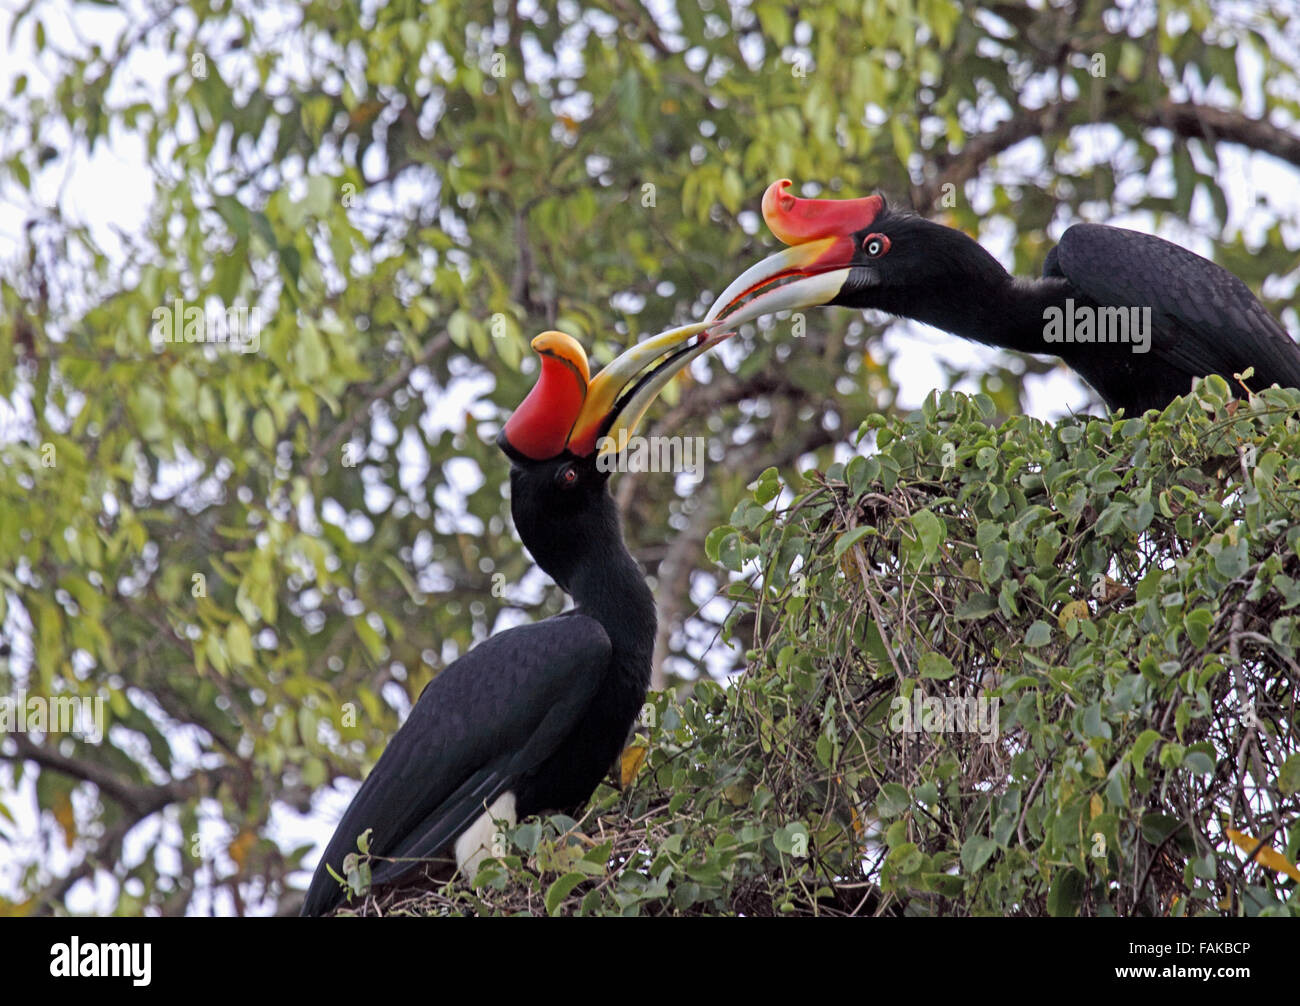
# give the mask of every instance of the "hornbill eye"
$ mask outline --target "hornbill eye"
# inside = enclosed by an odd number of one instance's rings
[[[874,258],[882,256],[890,250],[891,244],[889,236],[878,233],[873,233],[868,235],[863,239],[862,248],[867,255]]]
[[[578,473],[575,467],[571,462],[562,467],[556,472],[555,479],[557,485],[566,489],[574,487],[578,481]]]

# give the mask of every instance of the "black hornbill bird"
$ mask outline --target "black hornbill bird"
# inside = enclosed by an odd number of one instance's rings
[[[1072,225],[1046,257],[1042,279],[1015,278],[975,241],[959,231],[910,214],[890,210],[881,195],[846,200],[804,199],[789,193],[791,182],[784,178],[768,187],[761,206],[769,228],[788,248],[761,261],[740,275],[715,302],[706,320],[724,319],[729,328],[764,314],[819,305],[875,308],[1000,348],[1058,356],[1094,388],[1108,407],[1132,415],[1163,406],[1189,390],[1193,378],[1218,374],[1238,389],[1234,375],[1255,368],[1249,387],[1300,387],[1300,348],[1238,278],[1216,264],[1162,238],[1112,226],[1089,224]],[[758,297],[734,311],[740,301],[757,292]]]
[[[460,871],[471,876],[490,849],[496,825],[546,810],[577,812],[617,760],[647,692],[656,628],[655,602],[639,567],[624,545],[617,508],[607,488],[611,447],[633,430],[659,391],[693,359],[731,334],[701,334],[707,326],[699,324],[668,331],[627,350],[592,380],[583,348],[567,334],[549,331],[532,340],[542,364],[536,385],[504,426],[496,442],[511,460],[511,509],[518,535],[537,563],[577,604],[564,614],[497,633],[445,668],[429,683],[348,807],[317,867],[301,914],[319,916],[340,905],[344,892],[328,867],[342,875],[343,858],[356,850],[358,835],[371,828],[372,884],[385,885],[409,880],[430,858],[454,856]]]

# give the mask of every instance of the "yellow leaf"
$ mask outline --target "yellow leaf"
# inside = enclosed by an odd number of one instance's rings
[[[635,743],[626,748],[622,754],[620,761],[620,789],[627,789],[632,783],[645,760],[648,753],[648,745]]]
[[[254,832],[246,831],[241,831],[228,847],[228,852],[231,858],[242,871],[245,866],[249,854],[257,844],[257,837]]]
[[[37,901],[34,897],[21,902],[12,902],[0,896],[0,918],[9,917],[23,917],[30,916],[37,907]]]
[[[357,127],[365,126],[375,119],[386,106],[384,102],[378,101],[371,101],[358,104],[352,111],[349,116],[350,125]]]
[[[73,848],[77,835],[75,813],[72,805],[70,792],[62,792],[56,797],[52,811],[53,815],[63,831],[65,844],[69,850]]]
[[[1280,853],[1270,847],[1264,846],[1254,857],[1259,863],[1269,869],[1283,873],[1300,882],[1300,870]],[[1225,828],[1226,833],[1235,844],[1248,854],[1254,851],[1260,841],[1246,834],[1231,828]]]
[[[1076,600],[1068,603],[1063,606],[1058,616],[1058,626],[1063,629],[1066,627],[1067,623],[1073,620],[1086,620],[1090,618],[1090,609],[1087,600]]]

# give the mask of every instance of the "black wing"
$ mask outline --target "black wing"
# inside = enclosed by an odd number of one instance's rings
[[[1256,390],[1276,383],[1285,387],[1300,387],[1300,348],[1276,319],[1258,301],[1243,281],[1218,265],[1186,249],[1155,236],[1107,225],[1081,224],[1069,227],[1045,264],[1044,274],[1061,276],[1100,306],[1152,308],[1153,351],[1166,369],[1176,371],[1182,393],[1187,390],[1192,377],[1221,374],[1232,383],[1232,375],[1253,366],[1256,374],[1249,383]]]
[[[341,874],[343,857],[356,850],[357,836],[372,827],[370,852],[383,857],[426,858],[439,853],[521,774],[542,764],[579,723],[609,668],[612,646],[601,624],[590,617],[570,613],[495,634],[449,666],[429,683],[348,807],[315,872],[302,911],[304,915],[320,915],[339,904],[342,894],[326,864]],[[417,868],[411,863],[376,863],[372,873],[373,883],[388,883]]]

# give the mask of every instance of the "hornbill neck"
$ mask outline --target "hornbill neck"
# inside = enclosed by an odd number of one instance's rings
[[[553,524],[529,520],[530,514],[516,508],[515,523],[524,544],[542,570],[554,579],[573,599],[577,610],[601,623],[613,644],[614,658],[622,672],[644,687],[649,683],[656,630],[656,608],[653,594],[645,581],[644,574],[624,543],[617,507],[606,486],[601,486],[588,506],[557,535]]]
[[[656,632],[656,608],[653,595],[640,568],[619,538],[611,547],[604,562],[586,564],[573,579],[571,594],[579,611],[599,621],[605,629],[614,647],[614,656],[625,672],[645,687],[649,683]]]
[[[1029,353],[1060,355],[1065,347],[1047,343],[1045,339],[1046,320],[1045,311],[1049,308],[1061,308],[1075,292],[1067,280],[1055,277],[1032,279],[1015,278],[1004,272],[1002,280],[991,287],[978,290],[962,310],[946,310],[941,327],[949,331],[988,345]]]
[[[926,271],[926,285],[886,283],[879,287],[866,289],[867,304],[985,344],[1030,353],[1059,355],[1061,347],[1045,343],[1045,309],[1062,306],[1075,292],[1069,282],[1059,277],[1028,279],[1014,277],[977,242],[959,231],[935,225],[935,240],[927,244],[927,254],[935,257]]]

